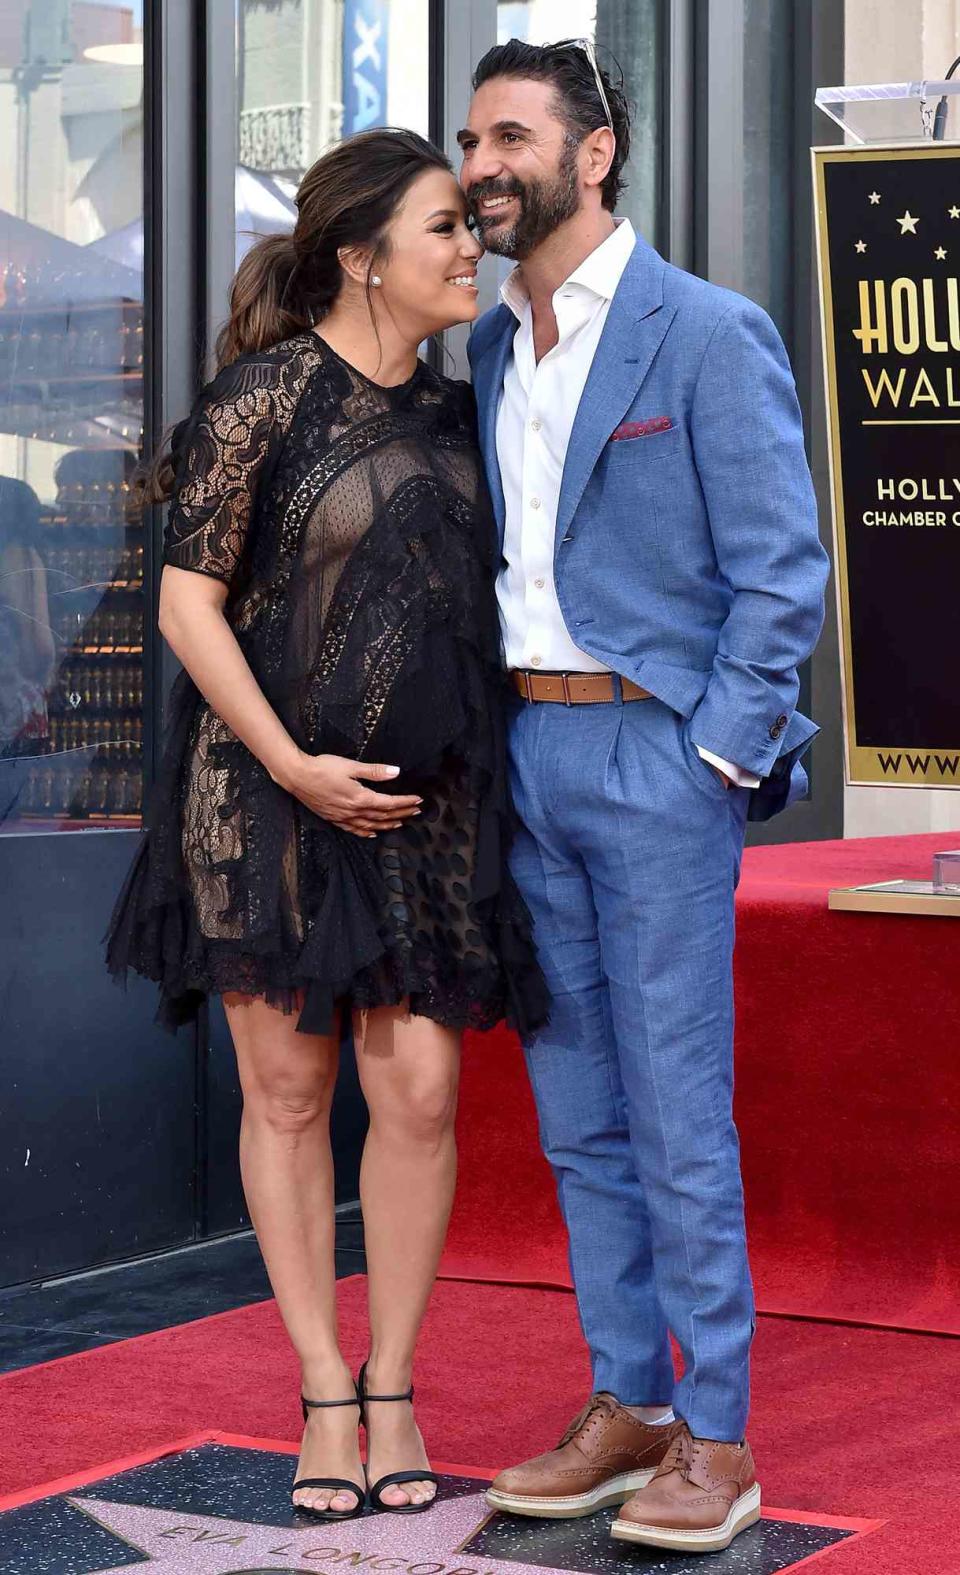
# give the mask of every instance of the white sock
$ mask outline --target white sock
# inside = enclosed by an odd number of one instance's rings
[[[666,1425],[676,1420],[674,1411],[671,1407],[664,1415],[658,1418],[653,1422],[649,1424],[655,1426]]]

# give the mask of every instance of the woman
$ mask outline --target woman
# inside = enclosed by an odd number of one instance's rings
[[[354,1384],[338,1348],[335,1317],[333,1177],[327,1122],[336,1074],[339,1012],[352,1010],[359,1074],[371,1119],[360,1172],[369,1278],[371,1352],[360,1381],[374,1506],[406,1512],[428,1508],[436,1488],[409,1400],[414,1348],[441,1252],[455,1182],[454,1116],[461,1028],[491,1026],[505,1013],[524,1032],[543,1020],[546,1000],[524,908],[506,869],[508,807],[499,712],[501,655],[492,581],[498,546],[474,438],[470,393],[417,360],[417,344],[440,329],[475,317],[478,244],[445,156],[410,132],[378,130],[353,138],[319,159],[301,182],[294,236],[263,238],[244,259],[232,287],[230,319],[216,346],[221,369],[176,437],[169,513],[159,626],[186,670],[174,688],[170,742],[141,845],[110,925],[108,964],[119,975],[129,966],[160,982],[165,1020],[184,1021],[207,992],[221,992],[236,1050],[244,1099],[240,1157],[246,1198],[284,1322],[301,1362],[305,1425],[293,1502],[328,1519],[358,1514],[366,1498]]]

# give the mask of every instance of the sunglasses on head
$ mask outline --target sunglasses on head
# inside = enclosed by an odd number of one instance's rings
[[[562,41],[551,47],[558,49],[577,48],[585,54],[593,73],[596,85],[604,110],[608,127],[613,131],[614,124],[609,102],[600,73],[593,41],[586,37],[582,37]]]

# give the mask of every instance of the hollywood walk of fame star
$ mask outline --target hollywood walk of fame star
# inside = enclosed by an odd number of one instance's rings
[[[873,192],[869,194],[869,202],[873,205],[879,204],[880,200],[880,194],[877,192]]]
[[[328,1575],[341,1563],[347,1571],[361,1562],[365,1570],[402,1575],[529,1575],[529,1566],[459,1550],[491,1516],[482,1492],[440,1501],[428,1514],[408,1517],[369,1516],[346,1522],[318,1522],[293,1529],[72,1495],[66,1500],[147,1558],[97,1571],[94,1575],[190,1575],[238,1575],[242,1571],[321,1571]],[[568,1575],[562,1571],[542,1566],[538,1575]]]
[[[916,226],[918,222],[918,217],[910,214],[909,209],[907,209],[903,216],[897,218],[897,222],[901,227],[901,235],[908,233],[916,234]]]
[[[953,205],[948,210],[948,216],[952,219],[960,218],[960,206]]]
[[[855,243],[855,250],[859,253],[864,253],[867,249],[867,244],[861,239]]]
[[[935,249],[934,255],[939,260],[944,260],[947,255],[946,249],[940,246]]]

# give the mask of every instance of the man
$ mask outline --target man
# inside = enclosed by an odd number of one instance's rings
[[[810,654],[821,628],[827,561],[820,544],[792,374],[773,324],[755,304],[670,266],[613,213],[630,140],[627,107],[582,42],[536,48],[515,41],[489,51],[475,73],[461,176],[486,249],[519,262],[469,346],[486,464],[503,540],[498,589],[506,654],[517,692],[510,721],[511,776],[521,823],[514,869],[529,906],[554,1003],[551,1024],[526,1049],[545,1151],[556,1175],[582,1326],[591,1351],[596,1391],[554,1451],[501,1473],[489,1492],[494,1507],[532,1516],[579,1516],[616,1502],[615,1538],[675,1549],[720,1550],[759,1516],[760,1494],[745,1433],[753,1312],[732,1094],[732,908],[747,815],[764,819],[806,790],[799,758],[817,729],[796,711],[798,664]],[[681,1349],[684,1374],[675,1386],[669,1332]]]

